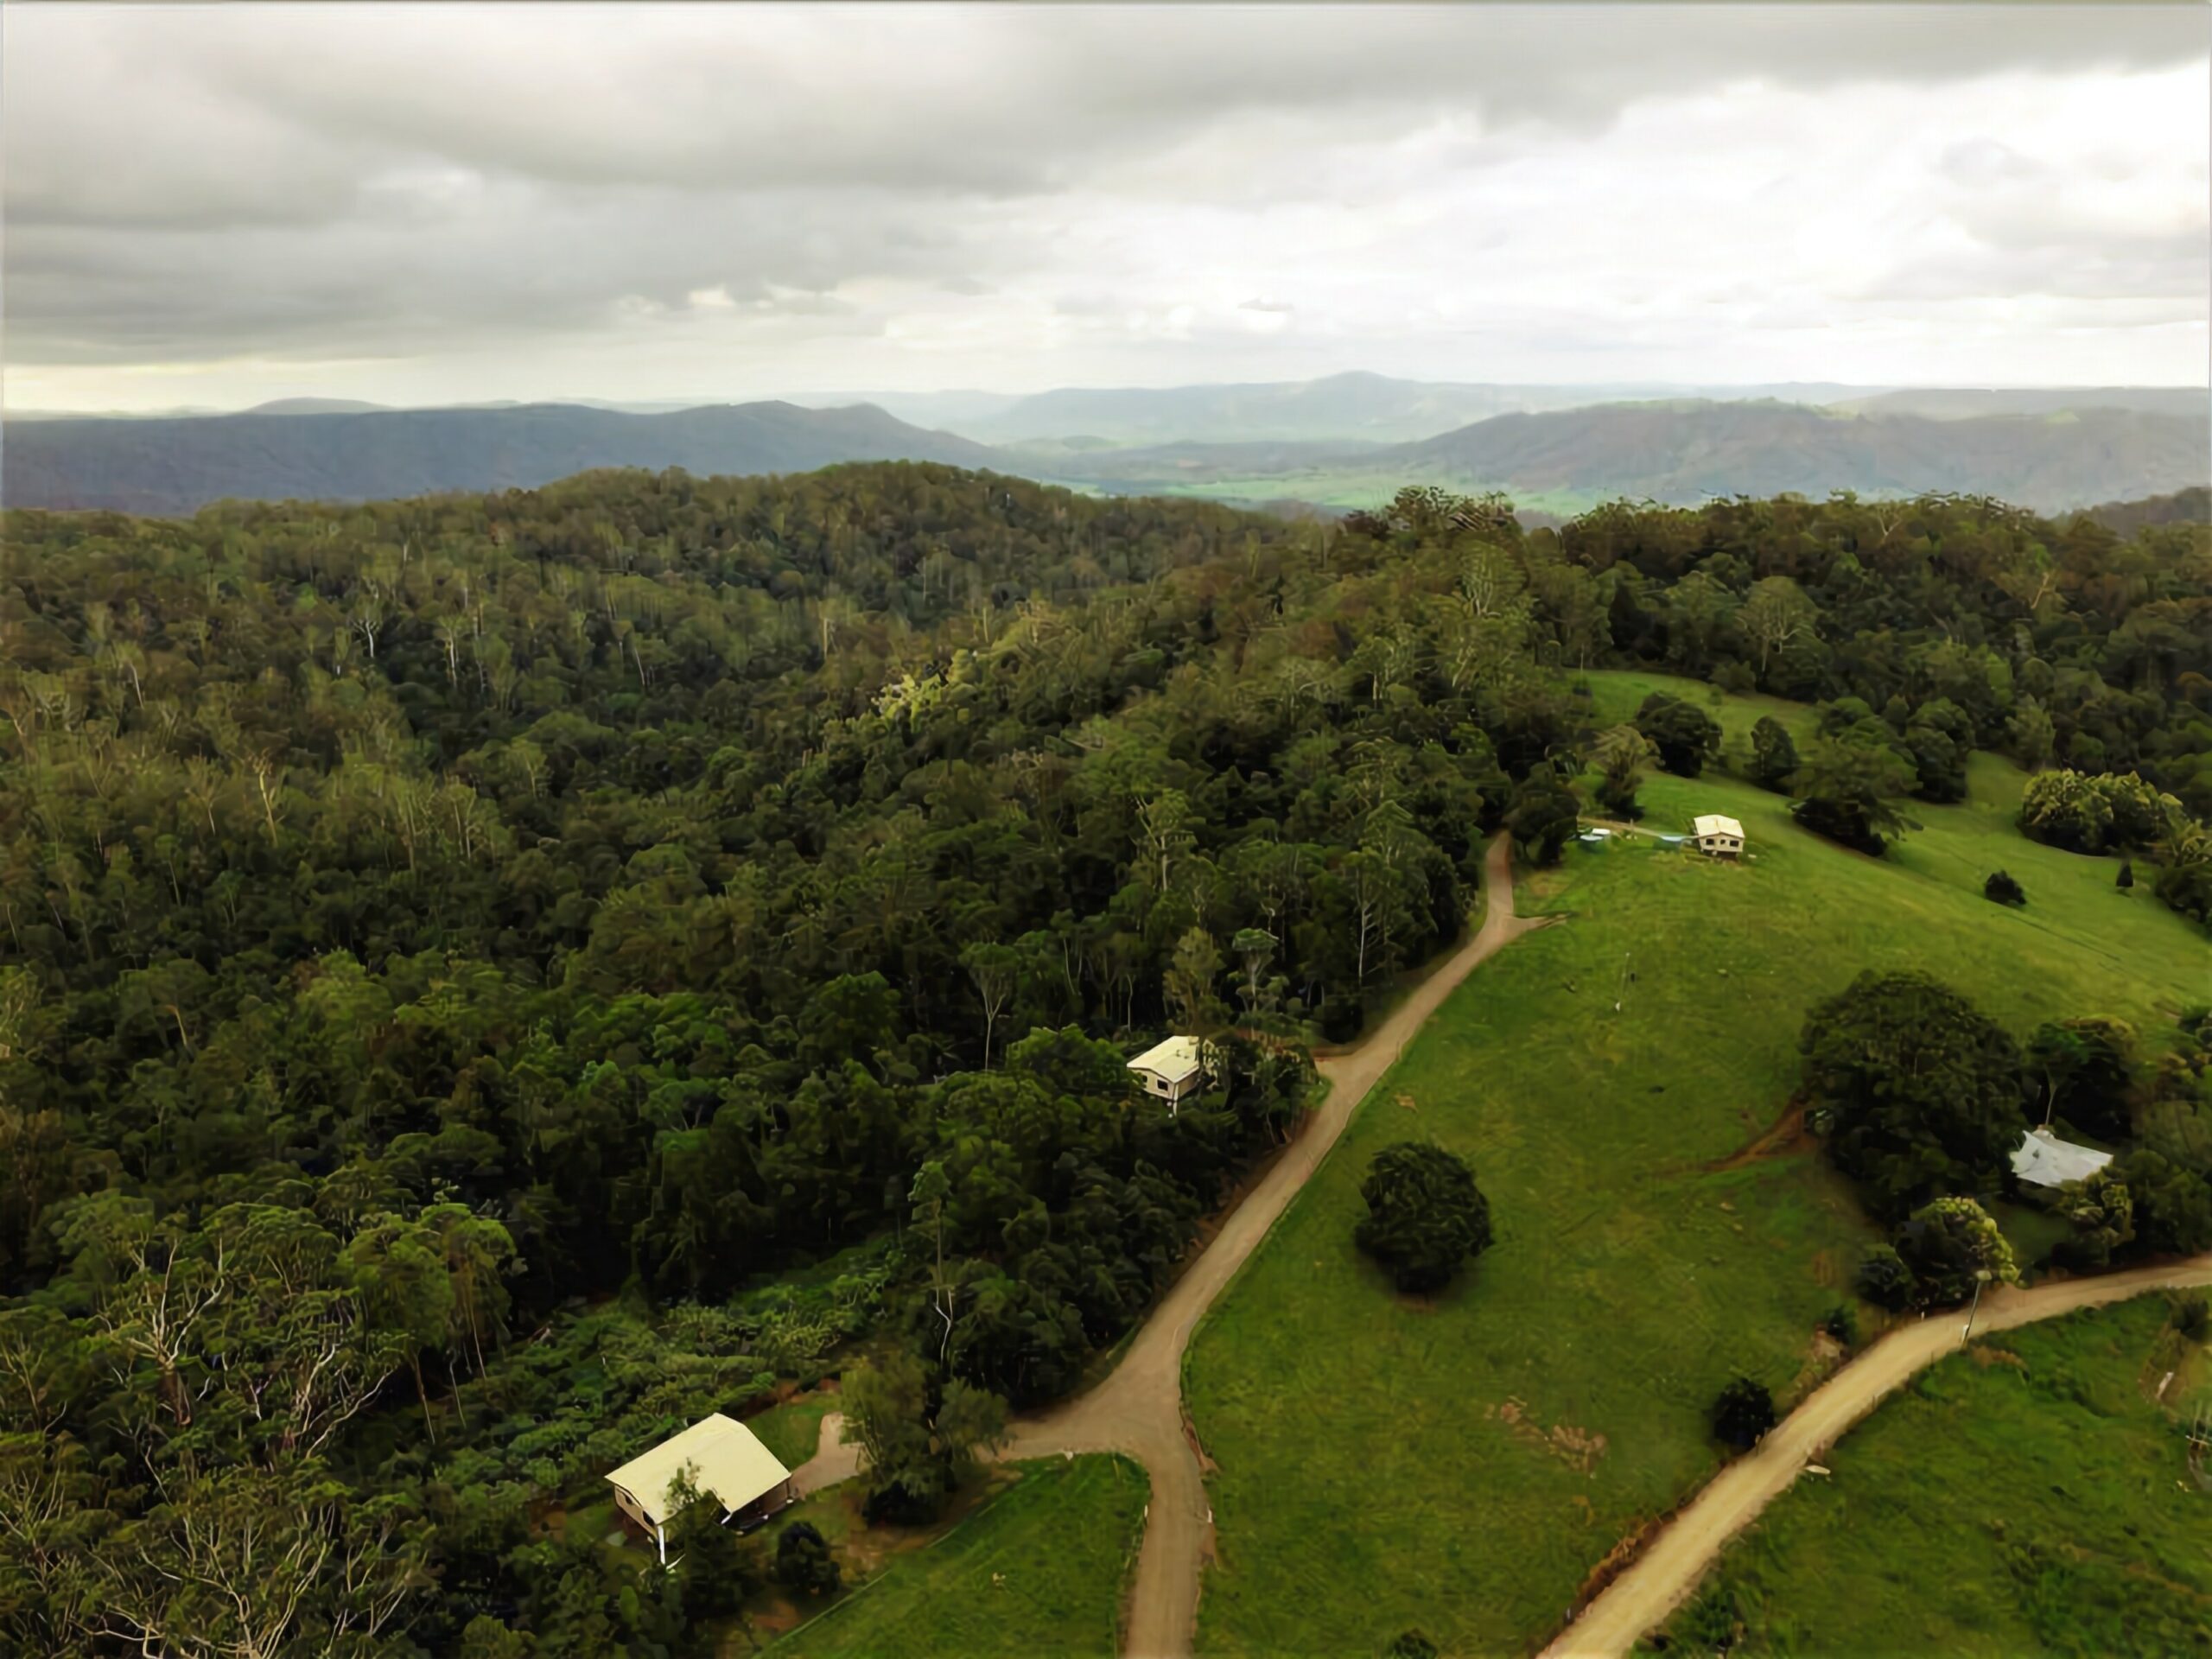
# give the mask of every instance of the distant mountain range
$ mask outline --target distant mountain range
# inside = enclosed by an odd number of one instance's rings
[[[1719,493],[1768,496],[1789,491],[1819,497],[1838,489],[1901,496],[1936,491],[1993,495],[2019,505],[2049,511],[2179,489],[2212,474],[2212,419],[2201,406],[2193,418],[2105,407],[2042,415],[1984,415],[1939,420],[1916,415],[1849,415],[1789,404],[1707,404],[1613,405],[1548,415],[1512,415],[1367,457],[1364,463],[1424,476],[1504,482],[1526,491],[1620,494],[1691,505]]]
[[[608,467],[678,467],[700,474],[798,472],[842,461],[925,459],[1121,493],[1201,493],[1238,501],[1344,507],[1378,499],[1405,481],[1507,490],[1534,509],[1561,513],[1618,494],[1693,505],[1712,494],[1973,493],[2049,512],[2190,489],[2212,474],[2212,423],[2203,391],[2155,389],[1887,391],[1823,385],[1782,388],[1788,397],[1690,398],[1590,403],[1594,389],[1420,383],[1346,374],[1300,384],[1054,391],[1026,397],[958,391],[894,399],[901,410],[960,423],[960,433],[918,424],[871,404],[819,409],[773,401],[649,413],[650,405],[530,404],[405,410],[302,397],[223,417],[8,419],[0,460],[0,501],[16,506],[108,507],[152,514],[183,513],[221,498],[360,499],[539,486],[581,471]],[[1548,398],[1576,400],[1573,407],[1507,407]]]
[[[778,402],[642,415],[568,405],[340,413],[256,413],[206,418],[7,422],[0,462],[0,500],[11,506],[107,508],[150,515],[182,514],[225,498],[357,500],[541,486],[580,472],[606,467],[682,468],[700,474],[798,473],[849,460],[930,460],[971,467],[1004,467],[999,453],[961,436],[912,427],[871,406],[814,410]]]
[[[1898,390],[1866,397],[1831,401],[1827,406],[1848,412],[1878,415],[1917,415],[1937,420],[2001,415],[2044,415],[2085,410],[2123,410],[2186,417],[2204,416],[2208,404],[2208,391],[2199,388],[2140,388],[2109,387],[1999,390],[1925,388]]]
[[[1662,397],[1772,398],[1816,404],[1879,393],[1883,388],[1818,383],[1722,387],[1629,383],[1578,385],[1420,382],[1363,372],[1349,372],[1300,382],[1208,385],[1160,388],[1062,389],[1018,397],[996,398],[988,393],[879,394],[868,398],[902,418],[938,425],[986,442],[1022,445],[1078,438],[1123,447],[1166,443],[1361,441],[1388,443],[1417,440],[1505,413],[1556,410],[1625,400]]]
[[[1023,448],[1012,453],[1051,476],[1123,493],[1199,493],[1249,500],[1300,499],[1341,506],[1374,499],[1403,482],[1434,482],[1468,491],[1494,488],[1561,509],[1620,495],[1692,505],[1716,494],[1799,493],[1817,498],[1842,488],[1872,495],[1942,491],[1993,495],[2048,512],[2181,489],[2212,474],[2212,428],[2201,399],[2193,416],[2100,407],[2039,415],[1859,415],[1780,402],[1676,402],[1629,404],[1496,416],[1413,444],[1191,443],[1089,451]]]

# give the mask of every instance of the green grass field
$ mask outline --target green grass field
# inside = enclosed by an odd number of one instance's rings
[[[1643,792],[1651,825],[1678,829],[1706,810],[1738,817],[1753,857],[1732,867],[1637,842],[1585,853],[1522,882],[1521,908],[1569,919],[1516,943],[1455,994],[1367,1103],[1330,1159],[1200,1328],[1186,1365],[1187,1395],[1214,1477],[1220,1558],[1200,1611],[1203,1651],[1371,1653],[1416,1624],[1451,1651],[1529,1650],[1562,1622],[1590,1572],[1624,1537],[1691,1493],[1717,1466],[1703,1414],[1723,1382],[1741,1370],[1787,1393],[1869,1233],[1847,1190],[1808,1151],[1718,1168],[1782,1116],[1796,1078],[1796,1040],[1807,1011],[1865,968],[1925,968],[1962,988],[2017,1033],[2048,1018],[2103,1012],[2133,1020],[2152,1040],[2202,988],[2212,959],[2201,936],[2154,901],[2112,890],[2113,865],[2031,845],[2008,825],[2021,774],[1977,759],[1971,804],[1917,810],[1928,826],[1884,863],[1797,830],[1782,798],[1729,778],[1654,778]],[[1360,1175],[1382,1145],[1429,1136],[1469,1157],[1491,1201],[1497,1242],[1433,1306],[1398,1299],[1351,1246]],[[2014,912],[1980,898],[1980,878],[2000,862],[2025,884],[2031,905]],[[1592,676],[1597,696],[1635,706],[1642,677]],[[1749,728],[1758,705],[1735,703],[1723,722]]]
[[[2188,1478],[2183,1434],[2191,1400],[2206,1398],[2204,1352],[2171,1328],[2163,1295],[1985,1338],[1978,1353],[1943,1360],[1844,1439],[1826,1459],[1829,1478],[1801,1478],[1725,1556],[1700,1596],[1645,1651],[1710,1654],[1722,1629],[1741,1626],[1731,1656],[1974,1655],[2172,1655],[2212,1651],[2212,1494]],[[2152,1397],[2168,1370],[2177,1372],[2164,1408]]]
[[[1600,728],[1630,721],[1644,700],[1654,692],[1664,692],[1700,705],[1721,722],[1726,741],[1748,743],[1751,729],[1759,719],[1770,715],[1781,721],[1801,747],[1813,739],[1818,717],[1813,707],[1763,695],[1734,695],[1723,693],[1712,684],[1677,676],[1639,671],[1598,671],[1581,677],[1588,682],[1593,714]]]
[[[805,1656],[952,1656],[1112,1655],[1116,1651],[1121,1600],[1137,1546],[1148,1486],[1141,1467],[1122,1457],[1086,1456],[1020,1465],[1021,1478],[927,1548],[893,1557],[875,1577],[773,1645],[776,1659],[804,1659]]]

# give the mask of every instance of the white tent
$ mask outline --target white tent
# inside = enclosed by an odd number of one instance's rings
[[[2040,1128],[2029,1131],[2011,1155],[2012,1170],[2024,1185],[2051,1189],[2085,1178],[2112,1162],[2112,1154],[2058,1138],[2047,1128]]]

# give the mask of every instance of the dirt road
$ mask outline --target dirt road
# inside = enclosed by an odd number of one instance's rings
[[[861,1449],[858,1444],[842,1440],[842,1413],[826,1413],[821,1421],[817,1449],[814,1456],[790,1471],[796,1496],[802,1499],[822,1489],[856,1476],[860,1470]]]
[[[1629,1654],[1637,1641],[1686,1601],[1726,1544],[1853,1425],[1915,1372],[1961,1346],[1966,1315],[1955,1311],[1929,1317],[1887,1334],[1798,1406],[1747,1455],[1726,1467],[1548,1649],[1541,1659],[1587,1659]],[[2024,1290],[2006,1289],[1984,1297],[1973,1321],[1975,1332],[1998,1330],[2107,1303],[2158,1288],[2212,1284],[2212,1254],[2182,1262]]]
[[[1500,836],[1485,854],[1485,918],[1475,936],[1425,979],[1391,1014],[1354,1048],[1316,1061],[1331,1086],[1325,1102],[1160,1300],[1104,1382],[1046,1414],[1015,1420],[1001,1459],[1027,1459],[1095,1452],[1122,1452],[1147,1469],[1151,1491],[1123,1649],[1134,1659],[1179,1659],[1191,1651],[1205,1564],[1212,1554],[1212,1523],[1199,1452],[1185,1419],[1180,1389],[1181,1361],[1195,1325],[1323,1160],[1362,1101],[1443,1000],[1471,970],[1514,938],[1543,924],[1516,916],[1508,839]],[[821,1452],[793,1474],[802,1496],[857,1471],[857,1449],[836,1444],[833,1416],[825,1420]]]
[[[1105,1382],[1050,1413],[1019,1422],[1006,1457],[1036,1457],[1067,1452],[1122,1451],[1138,1459],[1151,1478],[1150,1506],[1133,1590],[1125,1652],[1137,1659],[1176,1659],[1191,1649],[1204,1566],[1212,1554],[1212,1524],[1198,1449],[1185,1421],[1180,1391],[1181,1361],[1195,1325],[1327,1154],[1360,1103],[1445,997],[1477,966],[1516,937],[1541,924],[1516,917],[1508,842],[1502,836],[1490,846],[1485,864],[1486,914],[1479,931],[1355,1048],[1317,1062],[1331,1090],[1294,1141],[1163,1298]]]

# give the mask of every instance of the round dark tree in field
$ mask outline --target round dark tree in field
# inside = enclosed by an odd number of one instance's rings
[[[785,1528],[777,1539],[774,1574],[779,1584],[798,1593],[815,1597],[835,1592],[841,1585],[841,1568],[819,1530],[809,1522],[799,1520]]]
[[[1723,733],[1718,722],[1699,707],[1666,693],[1656,692],[1648,696],[1638,709],[1634,726],[1655,746],[1662,767],[1672,773],[1689,778],[1698,778],[1706,764],[1719,754]]]
[[[1924,973],[1865,973],[1847,991],[1814,1008],[1801,1034],[1805,1096],[1814,1127],[1827,1136],[1834,1161],[1859,1183],[1872,1210],[1892,1221],[1933,1196],[1993,1189],[2026,1126],[2022,1109],[2020,1054],[2010,1036],[1963,996]]]
[[[1399,1291],[1414,1294],[1433,1292],[1447,1285],[1465,1262],[1489,1246],[1493,1236],[1486,1200],[1478,1188],[1467,1163],[1438,1146],[1403,1141],[1385,1148],[1375,1157],[1361,1189],[1370,1211],[1355,1230],[1355,1243],[1390,1274]]]
[[[1989,875],[1985,881],[1984,896],[1991,901],[2013,906],[2024,906],[2027,901],[2024,891],[2018,881],[2005,871],[1999,870]]]
[[[1752,729],[1751,777],[1760,787],[1778,792],[1786,791],[1801,763],[1794,741],[1786,728],[1772,715],[1762,716]]]
[[[1738,1452],[1746,1450],[1775,1425],[1777,1417],[1769,1389],[1751,1378],[1738,1376],[1724,1387],[1712,1408],[1711,1421],[1714,1437]]]

